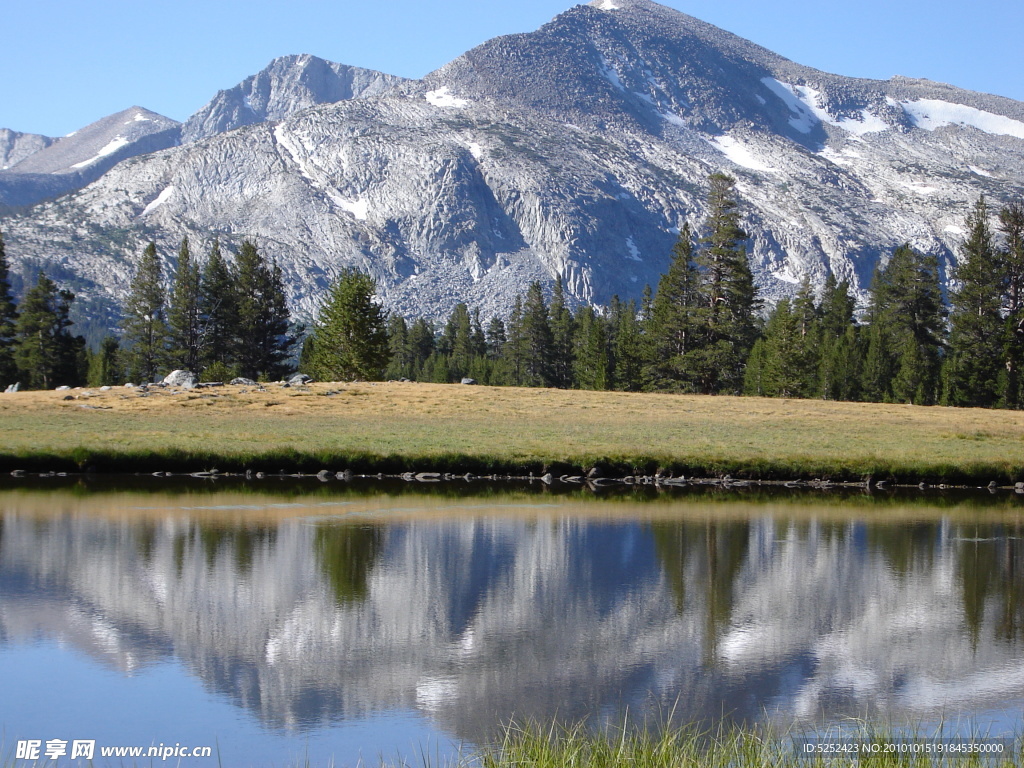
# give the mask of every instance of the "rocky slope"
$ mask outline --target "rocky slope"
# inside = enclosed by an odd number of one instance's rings
[[[317,88],[262,88],[259,76],[220,96],[185,126],[202,140],[122,163],[74,195],[1,222],[14,258],[49,261],[91,298],[113,303],[123,296],[135,261],[150,238],[169,256],[186,233],[196,246],[215,234],[232,243],[251,236],[284,267],[294,308],[312,314],[325,285],[344,266],[359,265],[376,276],[388,306],[409,315],[444,316],[458,300],[480,305],[485,315],[505,312],[530,280],[562,276],[575,300],[605,304],[613,294],[636,296],[665,270],[672,243],[683,222],[702,222],[707,174],[722,170],[736,176],[755,276],[769,300],[790,293],[805,275],[819,283],[830,272],[865,290],[875,263],[903,241],[937,255],[947,276],[962,234],[963,217],[981,192],[996,204],[1024,196],[1024,103],[903,77],[882,82],[845,78],[798,65],[740,38],[647,0],[598,0],[569,10],[535,32],[490,40],[421,80],[387,85],[377,79],[347,100],[280,114],[274,104],[304,106]],[[247,96],[260,123],[226,133],[208,133],[248,119],[238,106]],[[311,59],[305,72],[326,72]]]

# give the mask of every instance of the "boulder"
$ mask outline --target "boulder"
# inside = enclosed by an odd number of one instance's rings
[[[287,380],[288,385],[293,387],[305,385],[313,380],[312,377],[302,373],[297,373]]]
[[[163,380],[164,385],[179,387],[187,389],[194,388],[197,382],[197,375],[189,371],[179,369],[171,372]]]
[[[466,377],[461,379],[461,385],[475,385],[479,382],[472,378]]]
[[[16,382],[7,386],[4,393],[15,393],[19,391],[20,386],[20,382]]]
[[[237,377],[228,382],[232,385],[250,386],[254,386],[258,383],[250,378],[242,377]]]
[[[62,385],[62,386],[57,387],[55,391],[68,391],[72,388],[71,387],[66,385]]]

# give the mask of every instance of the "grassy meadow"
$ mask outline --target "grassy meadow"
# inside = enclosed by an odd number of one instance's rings
[[[809,478],[858,481],[867,475],[909,482],[1010,483],[1024,479],[1024,416],[1023,412],[819,401],[396,383],[320,383],[301,388],[230,386],[196,390],[154,389],[147,394],[124,388],[0,394],[0,470],[193,471],[208,469],[316,472],[321,469],[367,472],[440,471],[481,474],[572,473],[604,462],[613,474],[652,473],[659,469],[689,476],[731,476],[766,479]]]

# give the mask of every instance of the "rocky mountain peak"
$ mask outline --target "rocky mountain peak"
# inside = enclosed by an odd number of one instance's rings
[[[230,89],[221,91],[185,123],[182,140],[186,143],[240,127],[270,120],[280,120],[298,111],[315,105],[376,96],[403,82],[403,78],[365,69],[335,63],[307,54],[280,57],[272,61],[266,68]]]

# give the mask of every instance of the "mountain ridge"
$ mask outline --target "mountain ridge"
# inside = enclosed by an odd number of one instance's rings
[[[736,176],[753,271],[768,301],[791,294],[804,276],[819,284],[830,272],[864,292],[876,263],[904,241],[939,258],[944,280],[952,273],[964,217],[981,192],[997,203],[1024,196],[1024,103],[917,79],[866,80],[835,75],[799,65],[735,35],[646,0],[603,0],[570,9],[536,31],[489,40],[417,81],[374,81],[381,90],[325,105],[282,98],[290,113],[127,160],[83,190],[3,222],[9,254],[49,262],[78,277],[77,289],[113,305],[124,295],[134,260],[150,238],[170,255],[183,235],[197,245],[216,235],[229,242],[253,236],[283,268],[293,310],[310,317],[329,279],[349,265],[372,273],[389,308],[408,314],[443,318],[459,300],[480,306],[485,315],[504,314],[530,281],[563,278],[573,301],[604,304],[614,295],[636,296],[665,270],[674,238],[685,221],[698,228],[704,216],[707,175],[721,170]],[[302,82],[294,72],[281,81]]]

